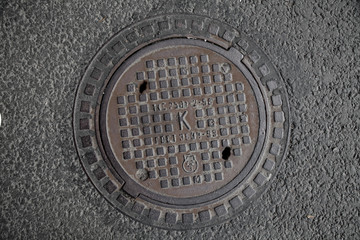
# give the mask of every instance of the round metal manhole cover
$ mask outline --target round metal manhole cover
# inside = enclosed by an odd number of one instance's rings
[[[159,227],[173,229],[190,229],[216,224],[230,218],[240,212],[263,192],[274,175],[286,153],[289,133],[289,107],[283,81],[263,52],[240,32],[224,24],[206,17],[190,15],[170,15],[145,20],[118,33],[100,50],[90,64],[79,86],[74,107],[74,132],[77,149],[86,172],[96,187],[108,201],[124,213],[144,223]]]

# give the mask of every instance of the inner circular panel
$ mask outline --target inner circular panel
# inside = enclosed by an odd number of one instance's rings
[[[178,44],[152,50],[132,60],[118,76],[113,86],[105,91],[110,91],[105,115],[101,115],[106,131],[101,133],[107,138],[116,162],[133,181],[152,192],[170,197],[183,198],[195,197],[210,193],[221,188],[238,176],[250,159],[258,139],[259,117],[257,102],[252,88],[241,71],[232,62],[221,55],[204,47]]]

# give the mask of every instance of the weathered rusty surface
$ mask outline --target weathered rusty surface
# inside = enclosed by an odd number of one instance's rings
[[[259,115],[254,93],[249,83],[239,69],[226,58],[207,48],[191,45],[179,44],[158,49],[154,49],[136,59],[120,75],[112,89],[108,89],[104,113],[102,121],[104,124],[103,139],[108,139],[115,160],[131,179],[145,188],[158,194],[178,198],[184,198],[204,195],[212,192],[222,187],[237,176],[247,163],[254,150],[257,139],[259,124]],[[136,177],[136,172],[140,169],[147,169],[149,176],[145,182]],[[222,153],[227,146],[231,148],[230,155],[227,160],[222,159]],[[198,42],[206,46],[205,42]],[[144,89],[139,88],[146,85]]]

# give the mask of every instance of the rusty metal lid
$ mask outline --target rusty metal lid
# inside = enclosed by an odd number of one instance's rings
[[[249,39],[233,28],[208,18],[191,15],[169,15],[146,20],[128,28],[115,35],[99,52],[90,64],[79,86],[74,109],[74,130],[77,149],[86,172],[96,187],[113,205],[124,213],[146,224],[169,229],[190,229],[216,224],[236,215],[264,191],[286,153],[289,131],[289,108],[285,89],[281,78],[265,55]]]

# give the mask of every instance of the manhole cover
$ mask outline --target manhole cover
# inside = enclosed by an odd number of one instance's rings
[[[86,172],[96,187],[107,200],[124,213],[144,223],[168,229],[190,229],[216,224],[236,215],[263,192],[276,171],[286,152],[289,132],[289,107],[283,82],[271,63],[259,48],[240,32],[217,21],[205,17],[189,15],[169,15],[146,20],[130,27],[115,35],[99,52],[91,62],[79,86],[74,109],[74,130],[77,149]]]

